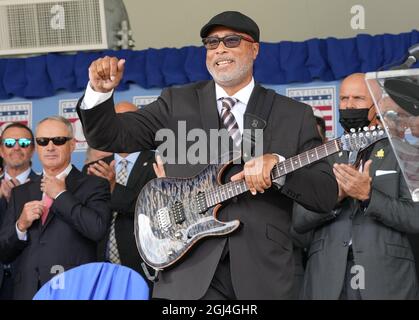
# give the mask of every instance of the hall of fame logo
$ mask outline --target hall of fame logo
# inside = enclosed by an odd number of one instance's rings
[[[157,100],[158,96],[134,96],[133,99],[133,104],[140,108],[153,102],[156,100]]]
[[[65,100],[59,100],[59,115],[60,115],[67,119],[71,122],[73,127],[74,137],[76,141],[76,145],[75,152],[85,152],[88,146],[83,131],[81,122],[76,111],[76,106],[79,99],[67,99]]]
[[[0,103],[0,127],[1,133],[4,128],[11,123],[18,122],[23,124],[31,128],[32,124],[32,102],[24,101],[20,102]]]
[[[336,121],[335,117],[336,91],[336,86],[326,86],[324,87],[310,87],[288,88],[286,90],[286,95],[291,98],[296,100],[307,104],[317,109],[321,112],[326,123],[326,136],[329,140],[335,138],[336,134]]]

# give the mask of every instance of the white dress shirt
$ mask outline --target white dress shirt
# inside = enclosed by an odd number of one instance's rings
[[[30,166],[29,168],[17,176],[16,178],[19,182],[21,184],[27,183],[26,182],[30,174],[31,170]],[[6,166],[5,173],[5,177],[7,180],[11,180],[13,178],[8,174],[7,169],[7,168]]]

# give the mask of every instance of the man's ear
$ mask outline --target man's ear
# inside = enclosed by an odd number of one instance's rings
[[[256,60],[257,56],[259,52],[259,47],[260,47],[259,43],[252,43],[253,56],[253,60]]]
[[[76,146],[76,141],[74,137],[71,141],[70,139],[70,143],[71,151],[72,152],[74,151]]]

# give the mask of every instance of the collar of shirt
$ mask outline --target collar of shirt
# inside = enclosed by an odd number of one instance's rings
[[[240,132],[243,133],[244,114],[246,110],[247,106],[249,100],[255,85],[254,80],[252,76],[252,80],[243,88],[238,91],[232,97],[237,99],[238,101],[236,104],[231,110],[235,118],[239,128]],[[226,97],[230,97],[221,86],[216,83],[215,86],[218,113],[221,115],[222,103],[220,99]]]
[[[136,153],[131,153],[126,157],[124,158],[120,156],[121,155],[115,153],[114,155],[115,163],[115,170],[116,174],[118,173],[121,167],[121,161],[122,159],[126,159],[128,161],[127,166],[127,173],[129,178],[130,174],[130,173],[132,169],[140,154],[140,152],[134,152]]]
[[[67,176],[68,176],[68,175],[72,169],[72,167],[71,162],[66,168],[65,170],[61,172],[57,175],[56,174],[56,178],[60,179],[61,178]],[[43,171],[43,175],[46,175],[45,172],[46,171]]]
[[[29,168],[17,176],[16,178],[19,182],[20,184],[24,184],[28,178],[31,171],[31,170],[30,166]],[[8,173],[6,168],[5,174],[5,178],[8,180],[12,179],[12,178]]]

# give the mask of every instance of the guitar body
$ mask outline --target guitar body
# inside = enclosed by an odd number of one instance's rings
[[[230,165],[209,165],[199,174],[191,178],[159,178],[149,181],[139,194],[136,206],[135,223],[135,232],[136,242],[140,255],[147,264],[155,269],[163,269],[171,265],[181,258],[196,242],[205,237],[226,235],[237,229],[241,223],[237,220],[226,222],[220,222],[216,217],[220,204],[208,208],[205,199],[205,192],[220,185],[222,172]]]
[[[198,241],[206,237],[227,235],[237,229],[241,223],[237,220],[222,222],[216,219],[217,214],[222,202],[249,190],[244,180],[221,184],[223,172],[236,162],[233,160],[224,165],[209,165],[199,174],[191,178],[158,178],[147,183],[140,193],[136,204],[135,225],[134,229],[137,247],[142,258],[148,265],[158,270],[168,267],[177,261]],[[276,179],[298,169],[342,150],[346,150],[356,156],[360,152],[379,140],[386,138],[385,132],[380,128],[371,127],[357,133],[353,132],[337,139],[331,140],[322,145],[280,162],[276,164],[271,172],[271,179]],[[234,154],[230,159],[238,159]]]

